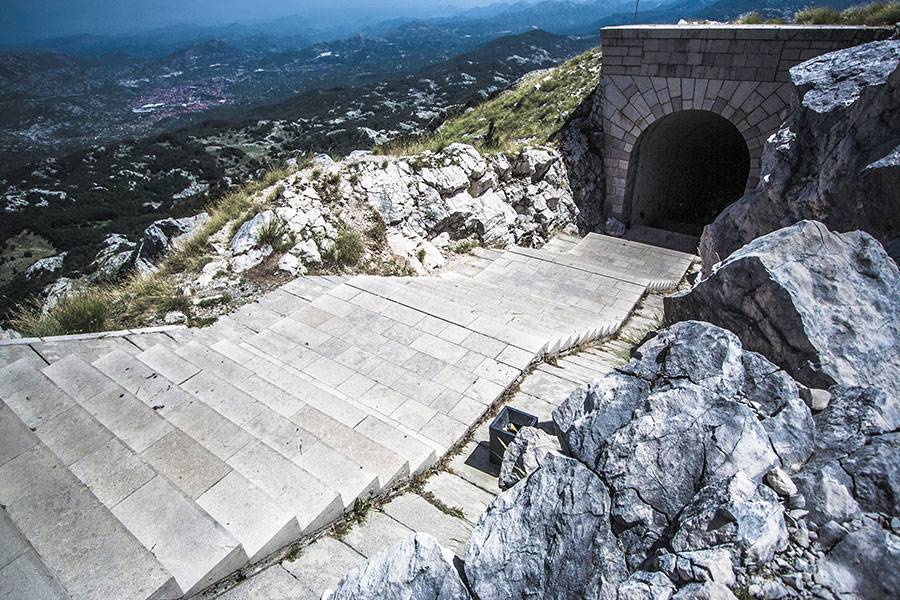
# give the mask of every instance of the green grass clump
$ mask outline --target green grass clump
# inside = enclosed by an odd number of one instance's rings
[[[12,316],[11,323],[14,329],[29,337],[39,337],[72,334],[94,333],[114,328],[115,322],[114,296],[108,288],[98,287],[62,298],[45,315],[41,310],[40,303],[33,302],[19,308]]]
[[[191,307],[190,301],[166,278],[157,274],[145,275],[135,275],[118,285],[97,285],[75,292],[63,298],[47,312],[43,312],[39,301],[35,300],[20,306],[13,314],[10,321],[14,329],[29,337],[39,337],[91,333],[141,326],[150,318],[163,316],[168,312],[177,310],[190,315]]]
[[[739,17],[734,22],[738,24],[753,25],[767,24],[772,25],[778,25],[787,23],[784,19],[776,18],[765,19],[760,13],[754,11],[743,15]]]
[[[795,15],[795,21],[800,24],[813,25],[851,25],[890,26],[900,22],[900,1],[876,2],[864,5],[855,6],[842,10],[826,7],[816,7],[798,11]]]
[[[332,263],[339,266],[353,266],[358,264],[365,251],[365,244],[361,235],[356,231],[345,229],[338,234],[327,254],[327,259]]]
[[[376,153],[407,156],[429,151],[437,152],[454,142],[471,144],[484,153],[516,151],[526,144],[547,144],[565,124],[568,118],[584,99],[596,88],[600,70],[601,54],[599,47],[572,58],[552,70],[539,72],[525,78],[515,87],[458,116],[448,119],[432,136],[399,138],[375,149]]]
[[[274,217],[265,222],[260,228],[257,234],[257,242],[261,244],[269,244],[276,252],[283,252],[291,248],[294,244],[296,240],[294,235],[286,221],[279,217]]]
[[[190,271],[198,271],[208,262],[209,246],[209,238],[231,222],[237,222],[237,228],[254,214],[257,207],[256,194],[286,177],[291,173],[287,169],[279,168],[270,170],[259,180],[250,182],[223,197],[207,208],[210,219],[198,232],[178,249],[168,255],[161,265],[161,270],[170,273]],[[276,187],[275,196],[279,193]]]

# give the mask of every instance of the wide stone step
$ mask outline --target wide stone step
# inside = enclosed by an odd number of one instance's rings
[[[545,244],[541,248],[542,250],[551,252],[562,253],[566,252],[576,245],[581,239],[581,237],[562,233],[558,233]]]
[[[676,286],[690,265],[696,259],[693,254],[642,243],[626,239],[591,233],[584,238],[568,252],[586,262],[602,263],[623,273],[638,273],[649,279],[648,287],[652,290],[664,290]]]
[[[35,551],[53,578],[74,598],[96,599],[121,598],[134,599],[179,597],[184,592],[161,563],[82,482],[78,480],[4,403],[0,402],[0,446],[3,452],[0,462],[0,502],[11,522]],[[44,581],[35,585],[53,588],[52,583]],[[20,585],[33,585],[29,582],[21,581]]]
[[[529,352],[543,353],[551,343],[539,336],[523,330],[518,327],[512,327],[480,315],[473,308],[449,301],[440,301],[420,295],[393,282],[371,277],[356,277],[348,284],[357,288],[454,324]]]
[[[322,512],[334,517],[335,506],[340,504],[338,491],[333,491],[296,463],[291,467],[278,462],[279,475],[290,471],[292,476],[306,484],[307,493],[298,499],[309,498],[309,503],[297,512],[297,498],[283,499],[280,488],[276,495],[269,495],[263,485],[253,477],[258,477],[269,486],[272,478],[261,474],[255,463],[244,461],[237,468],[228,461],[244,447],[261,439],[269,443],[268,450],[256,450],[254,457],[270,451],[283,459],[302,437],[298,427],[285,419],[279,418],[287,432],[277,430],[265,417],[270,415],[265,408],[243,427],[192,395],[164,379],[134,357],[113,353],[95,363],[111,378],[131,388],[145,407],[157,414],[162,422],[183,432],[183,436],[168,435],[166,439],[177,439],[179,443],[171,445],[171,452],[158,452],[159,459],[165,466],[164,472],[180,473],[187,472],[196,477],[217,473],[219,480],[192,489],[198,492],[196,499],[201,506],[209,507],[224,526],[240,540],[251,558],[259,558],[296,538],[305,530],[322,522]],[[224,489],[255,489],[245,498],[228,496]],[[254,508],[246,517],[237,518],[249,505]],[[152,386],[140,385],[142,381],[162,382]],[[179,457],[190,464],[178,465]],[[309,443],[315,443],[315,437],[309,436]],[[156,445],[165,446],[165,439]]]
[[[226,465],[168,424],[151,409],[123,388],[104,386],[106,390],[92,397],[86,387],[77,387],[71,373],[77,368],[95,380],[103,375],[77,357],[70,356],[46,368],[45,372],[59,388],[60,396],[70,389],[78,405],[69,407],[63,415],[65,421],[58,426],[59,416],[36,430],[38,437],[59,456],[65,456],[73,472],[165,566],[185,593],[199,591],[246,563],[248,558],[239,541],[193,501],[231,470]]]
[[[303,404],[288,417],[300,426],[315,433],[331,445],[357,460],[362,460],[366,468],[378,475],[380,488],[409,474],[411,470],[420,469],[434,454],[435,448],[410,430],[401,433],[411,440],[399,447],[394,444],[385,444],[383,439],[375,439],[363,432],[356,431],[356,427],[373,413],[359,403],[348,398],[336,390],[329,390],[323,385],[306,379],[302,373],[283,363],[250,347],[238,345],[228,342],[219,342],[217,348],[251,369],[260,377],[283,390],[289,390]],[[395,429],[403,429],[400,425],[381,416],[380,420]]]
[[[216,349],[207,348],[193,341],[179,349],[178,353],[214,371],[217,376],[227,377],[241,385],[240,379],[253,381],[245,389],[256,397],[265,400],[272,397],[271,387],[277,390],[276,398],[289,393],[285,389],[291,389],[297,401],[293,406],[282,398],[271,408],[287,409],[296,408],[286,418],[279,415],[268,415],[265,422],[270,429],[285,433],[289,439],[309,435],[309,452],[305,447],[289,458],[339,492],[347,508],[357,499],[365,499],[388,485],[409,474],[409,464],[400,456],[363,434],[319,411],[300,398],[306,398],[315,404],[322,397],[322,391],[304,380],[300,385],[285,380],[289,373],[260,355],[239,346],[228,340],[222,340]],[[270,441],[252,427],[259,420],[258,416],[244,427],[277,449]],[[246,362],[255,367],[252,371],[240,363]],[[274,383],[267,380],[266,376],[272,376]],[[363,419],[362,414],[353,426]]]
[[[537,301],[534,297],[517,294],[509,295],[508,290],[486,283],[473,281],[449,274],[440,278],[422,278],[417,287],[431,290],[433,294],[444,295],[457,301],[465,301],[483,306],[494,314],[500,314],[506,323],[519,322],[538,331],[543,335],[559,335],[559,332],[569,332],[571,338],[574,334],[575,344],[596,337],[607,323],[595,313],[551,301]]]
[[[419,280],[411,280],[405,283],[406,287],[421,295],[430,297],[433,301],[448,300],[461,305],[465,304],[475,307],[481,317],[491,318],[507,326],[530,330],[536,335],[549,339],[559,340],[558,345],[577,343],[585,333],[592,331],[589,325],[581,328],[549,315],[541,315],[537,307],[542,304],[534,301],[517,303],[497,300],[464,286],[456,286],[443,282],[436,278],[423,278]]]

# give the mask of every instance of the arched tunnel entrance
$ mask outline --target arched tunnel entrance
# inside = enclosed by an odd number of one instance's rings
[[[686,110],[670,114],[656,121],[640,135],[631,154],[626,191],[626,206],[631,206],[631,224],[641,224],[699,237],[704,226],[712,221],[720,211],[744,193],[750,171],[750,153],[742,134],[730,121],[712,112],[701,110]]]

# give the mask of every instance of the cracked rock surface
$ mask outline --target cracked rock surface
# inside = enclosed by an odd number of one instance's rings
[[[900,376],[900,276],[897,265],[876,240],[864,232],[833,233],[820,222],[802,221],[796,224],[756,239],[716,266],[712,274],[684,294],[665,299],[665,311],[669,320],[697,319],[714,323],[735,332],[746,346],[785,368],[795,379],[811,387],[826,388],[834,384],[874,386],[892,392]]]
[[[792,68],[791,79],[801,101],[766,145],[763,153],[759,187],[728,207],[704,231],[699,245],[705,271],[753,239],[803,219],[815,219],[838,231],[864,230],[887,246],[897,245],[900,228],[900,79],[900,40],[894,39],[869,43],[817,57]]]

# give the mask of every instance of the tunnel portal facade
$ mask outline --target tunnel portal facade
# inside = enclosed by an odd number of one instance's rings
[[[602,29],[603,64],[601,81],[604,141],[605,213],[629,225],[641,224],[695,235],[726,206],[757,185],[760,174],[762,148],[767,138],[778,129],[792,103],[797,100],[788,76],[790,67],[827,52],[887,37],[891,32],[883,28],[847,27],[689,25],[681,26],[630,26]]]

